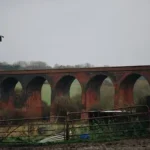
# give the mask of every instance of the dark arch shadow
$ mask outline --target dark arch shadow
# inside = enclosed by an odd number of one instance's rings
[[[66,115],[67,111],[80,111],[78,110],[82,109],[80,104],[79,106],[79,103],[82,104],[81,101],[82,102],[81,98],[78,97],[78,99],[80,102],[78,103],[74,102],[77,100],[72,101],[72,99],[70,95],[70,91],[71,85],[75,79],[78,80],[79,85],[81,86],[81,84],[80,84],[78,79],[75,77],[70,75],[66,75],[62,77],[58,80],[58,81],[55,86],[54,93],[53,101],[52,102],[54,107],[53,112],[51,112],[54,116],[58,116],[62,115],[62,116]],[[58,119],[59,121],[62,119]]]
[[[72,83],[76,78],[74,76],[66,75],[67,76],[63,76],[56,84],[55,89],[55,95],[58,96],[63,96],[61,95],[65,96],[69,96],[69,93],[70,87]]]
[[[99,103],[100,101],[100,89],[102,84],[106,78],[109,78],[111,81],[113,85],[113,82],[110,77],[104,74],[99,74],[94,76],[88,81],[88,82],[86,86],[86,90],[85,93],[86,91],[85,105],[87,110],[95,109],[99,109],[100,105]]]
[[[17,78],[13,77],[7,77],[3,79],[0,85],[0,94],[1,98],[0,96],[1,105],[0,105],[2,112],[1,117],[3,117],[3,119],[12,119],[20,117],[22,117],[22,114],[21,113],[17,113],[17,111],[15,110],[17,110],[23,106],[22,99],[23,91],[22,93],[23,89],[22,83],[21,85],[21,83]],[[22,89],[19,94],[19,97],[17,94],[15,90],[15,88],[18,82],[19,84],[20,82],[20,87],[18,88],[21,88],[22,86]]]
[[[27,91],[29,88],[36,89],[41,89],[42,86],[46,79],[45,78],[40,76],[37,76],[32,79],[31,80],[28,84],[27,87]]]
[[[133,92],[134,86],[136,82],[139,78],[143,76],[146,80],[145,76],[144,76],[141,74],[136,73],[132,73],[128,75],[120,82],[119,89],[119,100],[117,105],[118,105],[117,107],[127,106],[134,105],[134,97]]]
[[[17,83],[20,82],[21,86],[22,86],[21,82],[14,77],[8,77],[6,78],[2,81],[0,85],[1,91],[1,98],[0,96],[1,101],[5,101],[5,102],[9,101],[9,97],[14,95],[14,91],[16,90],[14,90]]]
[[[135,73],[127,75],[121,82],[120,85],[121,88],[124,88],[130,85],[133,85],[136,81],[136,80],[142,76],[142,75]]]

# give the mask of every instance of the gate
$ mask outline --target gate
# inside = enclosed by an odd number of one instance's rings
[[[52,121],[47,118],[43,119],[43,118],[18,119],[4,120],[0,120],[0,145],[6,144],[7,145],[9,144],[14,145],[19,144],[26,145],[30,144],[32,145],[44,143],[61,142],[66,142],[97,141],[101,142],[119,140],[129,138],[144,138],[149,136],[149,125],[150,121],[149,116],[149,107],[146,105],[138,105],[140,106],[135,106],[116,109],[101,111],[95,111],[73,112],[68,112],[66,116],[51,116]],[[82,118],[79,116],[89,116],[86,118]],[[62,120],[59,123],[58,120]]]
[[[137,106],[127,107],[106,111],[108,110],[102,111],[97,111],[77,112],[69,112],[67,116],[66,134],[66,138],[67,140],[76,141],[90,140],[95,141],[106,141],[119,140],[129,138],[139,138],[146,137],[148,136],[149,122],[149,107],[146,105],[141,105]],[[76,114],[80,114],[81,117],[83,113],[87,115],[85,116],[88,116],[88,118],[70,119],[71,116]]]
[[[51,117],[53,121],[50,121],[47,117],[43,118],[30,118],[18,119],[0,120],[0,145],[31,145],[29,144],[33,145],[52,142],[57,142],[64,141],[65,137],[65,120],[66,116],[51,116]],[[60,119],[61,117],[62,121],[58,123],[57,121],[58,117]]]

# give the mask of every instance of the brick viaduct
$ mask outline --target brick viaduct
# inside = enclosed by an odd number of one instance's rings
[[[51,87],[51,105],[50,112],[53,116],[53,103],[55,100],[56,96],[69,95],[70,86],[74,79],[78,80],[81,86],[82,92],[82,103],[87,111],[92,105],[97,104],[100,99],[99,89],[101,85],[105,78],[109,77],[113,84],[115,92],[114,97],[114,107],[120,107],[125,104],[131,105],[134,103],[133,96],[133,90],[134,84],[139,77],[142,76],[150,83],[150,66],[126,66],[122,67],[107,67],[85,68],[61,69],[39,70],[31,70],[9,71],[0,71],[0,110],[7,110],[11,112],[17,112],[17,110],[25,116],[23,117],[40,117],[42,114],[41,91],[41,88],[45,80],[47,80]],[[14,101],[14,88],[18,80],[21,84],[24,92],[21,101],[22,105],[23,104],[22,108],[15,108]]]

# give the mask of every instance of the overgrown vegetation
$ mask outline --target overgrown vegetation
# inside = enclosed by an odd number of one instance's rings
[[[70,135],[70,140],[77,141],[87,141],[85,140],[94,141],[100,141],[102,142],[111,141],[124,139],[139,138],[145,137],[149,135],[148,134],[146,127],[145,129],[140,122],[138,123],[131,123],[127,124],[121,123],[117,125],[116,123],[115,125],[113,120],[109,120],[107,125],[104,121],[95,122],[94,121],[92,125],[94,129],[95,130],[89,130],[89,127],[76,128],[72,128],[72,135]],[[75,135],[77,136],[74,136]]]
[[[113,118],[108,119],[108,122],[107,122],[101,118],[99,119],[93,120],[91,124],[85,123],[87,124],[75,124],[72,122],[69,123],[70,136],[69,141],[63,141],[64,143],[67,142],[84,142],[88,141],[101,142],[120,140],[124,139],[139,138],[143,138],[148,137],[149,132],[147,130],[139,118],[136,115],[134,118],[130,116],[126,117],[118,122],[117,120],[112,117]],[[54,135],[49,133],[49,132],[53,131],[54,127],[56,131],[56,126],[54,125],[52,130],[52,124],[46,123],[39,127],[39,125],[38,127],[39,122],[35,122],[30,124],[27,123],[27,125],[24,130],[22,129],[19,131],[21,132],[20,136],[14,136],[12,135],[5,138],[1,141],[1,145],[4,144],[26,144],[26,145],[30,144],[34,145],[39,143],[39,141],[49,135]],[[41,132],[39,133],[37,129],[42,127],[42,128],[47,126],[45,125],[48,125],[44,133],[41,134]],[[63,125],[62,125],[60,129],[61,132],[62,128],[65,133],[66,131]],[[14,134],[12,131],[13,135],[17,133],[17,130],[14,130]],[[127,119],[127,117],[129,119],[127,124],[126,120]],[[24,124],[21,126],[20,127],[24,127]],[[146,122],[148,120],[142,120]],[[57,126],[60,124],[56,124]]]
[[[67,97],[69,96],[56,97],[54,104],[55,108],[54,110],[56,111],[54,113],[58,116],[62,116],[60,115],[65,116],[67,115],[67,112],[81,112],[83,108],[81,100],[81,96],[79,95],[77,95],[71,98]],[[70,117],[75,118],[80,118],[80,115],[73,115]]]
[[[16,62],[12,64],[10,64],[6,62],[0,62],[0,70],[28,70],[43,69],[53,69],[51,68],[55,69],[70,68],[84,68],[95,67],[89,63],[82,64],[72,65],[64,65],[56,64],[53,66],[51,66],[46,63],[42,61],[33,61],[29,62],[23,61],[20,61]]]
[[[132,107],[132,111],[127,109],[129,111],[120,114],[119,116],[115,116],[115,114],[109,116],[108,113],[106,116],[106,113],[103,117],[101,116],[102,114],[99,116],[95,115],[97,114],[91,116],[89,124],[83,122],[85,120],[81,120],[82,122],[82,123],[77,125],[75,122],[76,121],[71,120],[69,123],[69,129],[71,130],[71,134],[69,134],[69,138],[70,140],[79,141],[103,141],[101,142],[107,141],[111,141],[125,139],[148,137],[149,133],[148,131],[149,125],[149,115],[148,110],[138,109],[138,115],[135,111],[134,113],[134,108],[133,109]],[[139,106],[140,109],[141,108],[146,108],[146,106]],[[99,113],[97,112],[96,112],[94,113]],[[134,107],[137,108],[139,107]],[[105,119],[104,117],[105,115]]]

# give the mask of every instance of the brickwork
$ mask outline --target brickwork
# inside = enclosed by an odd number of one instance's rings
[[[113,84],[115,92],[114,99],[114,103],[115,107],[120,107],[123,105],[134,105],[133,94],[133,86],[136,81],[140,76],[144,76],[150,84],[150,66],[126,66],[124,67],[111,67],[89,68],[85,68],[63,69],[39,70],[33,70],[11,71],[0,71],[0,108],[1,110],[5,109],[13,112],[16,112],[25,117],[38,117],[42,116],[42,112],[41,93],[41,88],[45,80],[48,80],[52,89],[51,97],[52,103],[50,112],[54,115],[53,112],[53,103],[55,100],[56,96],[65,95],[69,95],[69,89],[71,84],[74,79],[78,79],[82,89],[82,103],[87,111],[92,105],[96,105],[100,99],[99,89],[102,83],[106,77],[110,78]],[[15,85],[19,81],[21,82],[24,92],[22,99],[23,107],[19,109],[16,108],[14,104],[14,98],[13,94]]]

